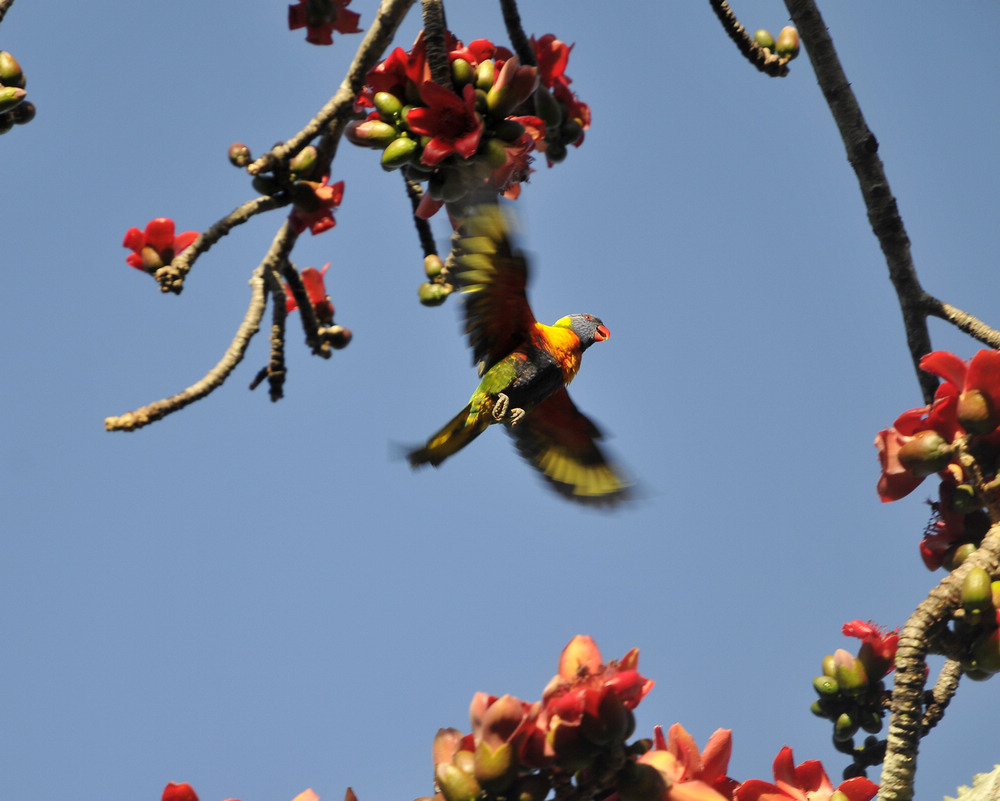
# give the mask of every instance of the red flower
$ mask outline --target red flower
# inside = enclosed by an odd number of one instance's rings
[[[297,186],[304,186],[311,189],[312,193],[304,193],[304,198],[296,198],[295,209],[289,214],[289,221],[295,231],[300,234],[308,228],[314,236],[336,226],[332,211],[340,205],[344,190],[344,182],[340,181],[333,185],[328,185],[328,176],[323,176],[321,182],[303,181],[298,182]]]
[[[655,727],[654,749],[643,755],[637,762],[652,766],[663,776],[667,789],[662,801],[729,801],[738,783],[726,775],[732,747],[730,730],[718,729],[709,739],[704,752],[700,752],[693,739],[680,724],[673,724],[665,740],[661,727]]]
[[[289,6],[288,15],[289,30],[307,27],[306,42],[317,45],[332,45],[332,31],[345,34],[362,32],[357,26],[360,16],[357,12],[346,10],[346,6],[350,4],[351,0],[297,0],[298,4]]]
[[[559,40],[552,34],[547,34],[536,40],[532,37],[531,42],[536,55],[541,83],[551,91],[553,95],[564,107],[564,120],[575,120],[584,130],[589,128],[591,117],[589,106],[581,102],[569,86],[572,81],[565,73],[570,53],[574,45],[569,45]],[[584,139],[581,135],[574,145],[579,146]]]
[[[177,783],[170,782],[166,786],[163,792],[161,801],[199,801],[198,797],[192,787],[186,783]]]
[[[321,270],[311,267],[304,268],[300,274],[310,302],[317,318],[322,324],[329,325],[333,322],[334,308],[325,287],[324,277],[330,265],[328,261]],[[298,309],[298,305],[289,286],[285,283],[286,303],[286,314]]]
[[[990,350],[981,350],[967,363],[953,354],[941,351],[933,352],[923,357],[920,363],[921,369],[946,380],[941,390],[958,396],[956,415],[957,421],[968,433],[980,435],[991,434],[1000,424],[1000,351]]]
[[[414,133],[431,137],[422,154],[422,161],[429,166],[435,166],[448,156],[455,153],[466,159],[471,158],[477,150],[483,130],[483,121],[475,112],[475,89],[471,84],[465,86],[461,97],[431,81],[427,81],[421,86],[420,95],[427,108],[413,108],[407,116],[407,122]]]
[[[888,631],[871,621],[866,623],[859,620],[855,620],[843,624],[842,634],[862,639],[862,643],[857,656],[864,666],[870,681],[877,681],[894,669],[894,662],[899,640],[899,629]]]
[[[755,779],[745,781],[737,788],[733,797],[737,801],[785,801],[790,798],[796,801],[828,801],[835,790],[841,792],[851,801],[869,801],[878,791],[878,786],[865,778],[859,777],[846,780],[837,787],[833,788],[821,763],[816,760],[806,761],[795,768],[791,747],[785,746],[778,754],[773,764],[775,784]]]
[[[134,268],[153,274],[161,267],[172,262],[174,256],[190,245],[199,236],[198,232],[188,231],[176,236],[174,220],[167,218],[156,218],[148,223],[144,232],[134,227],[128,230],[123,241],[123,246],[133,251],[127,258],[127,263]]]

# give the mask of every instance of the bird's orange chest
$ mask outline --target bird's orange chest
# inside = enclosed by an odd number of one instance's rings
[[[571,329],[555,326],[549,326],[536,322],[530,333],[531,344],[536,348],[551,354],[563,373],[565,383],[568,384],[575,376],[579,369],[581,360],[580,339]]]

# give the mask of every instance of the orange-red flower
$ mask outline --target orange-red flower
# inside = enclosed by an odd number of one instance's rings
[[[307,187],[312,192],[302,193],[304,199],[296,199],[294,209],[289,215],[289,222],[297,233],[302,233],[308,228],[314,236],[336,226],[336,221],[333,216],[333,211],[340,205],[344,190],[344,182],[340,181],[332,185],[328,185],[329,176],[324,175],[320,182],[302,181],[295,185]]]
[[[427,81],[420,87],[420,96],[427,107],[413,108],[407,116],[407,122],[413,133],[432,138],[424,147],[422,161],[429,166],[435,166],[448,156],[455,153],[467,159],[476,153],[483,131],[483,122],[475,110],[475,88],[470,84],[464,87],[461,96],[431,81]]]
[[[352,0],[297,0],[297,5],[290,5],[288,12],[288,24],[290,30],[307,27],[306,42],[317,45],[332,45],[332,31],[345,34],[362,32],[357,26],[360,14],[346,9]]]
[[[835,790],[841,792],[850,801],[869,801],[878,791],[878,786],[863,777],[848,779],[834,789],[822,765],[818,760],[805,761],[796,767],[794,763],[792,749],[786,745],[780,751],[773,764],[775,784],[755,779],[743,782],[735,792],[734,801],[788,801],[828,801]]]
[[[956,417],[959,425],[970,434],[985,435],[992,433],[1000,423],[1000,350],[980,350],[968,363],[953,354],[941,351],[932,352],[921,359],[920,368],[944,379],[943,391],[957,395]]]
[[[198,796],[190,785],[186,783],[178,783],[170,782],[165,786],[162,796],[162,801],[199,801]]]
[[[842,633],[847,636],[856,637],[863,640],[857,656],[864,666],[870,681],[877,681],[893,670],[899,638],[899,628],[889,631],[871,621],[866,623],[860,620],[855,620],[843,624]]]
[[[650,765],[660,773],[667,788],[662,801],[730,801],[738,782],[726,776],[732,748],[731,730],[719,729],[708,740],[704,752],[700,752],[693,739],[680,724],[674,724],[669,730],[668,737],[664,739],[662,727],[656,726],[654,736],[654,749],[641,756],[638,763]]]
[[[591,117],[589,106],[581,102],[569,86],[572,81],[565,73],[570,53],[574,45],[569,45],[559,40],[552,34],[547,34],[536,40],[532,37],[531,42],[536,55],[541,83],[551,91],[553,95],[564,107],[564,120],[575,120],[584,130],[589,128]],[[575,147],[582,144],[583,136],[574,142]]]
[[[134,227],[128,230],[123,241],[123,246],[133,251],[126,259],[128,264],[137,269],[153,274],[161,267],[172,262],[173,258],[181,251],[190,245],[200,235],[195,231],[188,231],[175,236],[175,222],[169,218],[156,218],[148,223],[144,232]]]
[[[300,274],[305,290],[319,322],[326,325],[332,324],[334,312],[334,308],[326,289],[324,277],[330,265],[328,261],[321,270],[311,267],[303,269]],[[286,283],[285,287],[286,301],[286,314],[298,309],[298,305],[290,288]]]

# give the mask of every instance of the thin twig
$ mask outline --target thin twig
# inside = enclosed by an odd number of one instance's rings
[[[419,183],[409,180],[404,175],[404,181],[414,214],[413,218],[423,252],[425,256],[437,255],[437,247],[428,220],[416,216],[416,211],[423,197],[423,193]]]
[[[248,173],[254,175],[271,170],[278,164],[286,164],[289,159],[319,134],[330,128],[331,135],[339,135],[353,111],[353,103],[364,85],[366,75],[377,63],[385,49],[391,42],[400,23],[415,0],[383,0],[375,19],[365,35],[343,81],[335,94],[303,129],[285,142],[278,145],[248,166]]]
[[[309,298],[299,272],[291,262],[286,260],[281,267],[281,275],[286,280],[298,307],[305,337],[306,344],[311,348],[313,354],[325,358],[329,358],[331,354],[329,344],[324,342],[321,333],[321,329],[312,302]]]
[[[924,293],[917,276],[912,259],[909,240],[877,151],[878,141],[866,123],[854,94],[843,70],[824,22],[813,0],[785,0],[787,8],[809,55],[820,87],[832,113],[846,148],[848,159],[855,171],[868,213],[869,221],[882,249],[900,305],[910,354],[926,402],[930,404],[937,386],[937,379],[919,369],[919,360],[932,349],[923,304]]]
[[[788,63],[791,59],[787,56],[779,56],[768,49],[760,46],[738,20],[725,0],[710,0],[710,4],[727,33],[737,46],[742,55],[760,71],[772,77],[784,77],[789,73]]]
[[[260,196],[244,203],[229,214],[215,223],[195,239],[193,243],[174,258],[171,263],[162,267],[156,272],[155,276],[162,292],[182,293],[184,278],[190,271],[196,259],[235,227],[248,221],[257,214],[290,204],[290,198],[277,198],[266,196]]]
[[[285,292],[279,274],[276,269],[270,269],[265,275],[266,282],[272,299],[272,322],[270,340],[271,345],[268,365],[265,372],[269,383],[269,397],[273,403],[283,398],[283,387],[287,372],[284,354],[284,347],[287,313]]]
[[[957,660],[949,659],[942,668],[932,694],[932,698],[925,711],[922,721],[922,728],[925,735],[940,721],[958,686],[963,671],[961,665]]]
[[[533,48],[523,29],[517,5],[516,0],[500,0],[500,5],[506,29],[514,51],[523,65],[530,66],[537,66],[537,62]]]
[[[984,323],[977,318],[953,306],[925,293],[922,306],[926,314],[949,322],[960,330],[991,348],[1000,349],[1000,332]]]
[[[156,421],[204,397],[219,387],[243,358],[250,341],[259,328],[266,304],[265,273],[286,258],[298,236],[286,222],[279,230],[265,258],[252,274],[250,281],[252,295],[248,309],[235,337],[222,359],[200,380],[186,389],[170,397],[117,417],[105,418],[105,428],[109,431],[132,431]]]

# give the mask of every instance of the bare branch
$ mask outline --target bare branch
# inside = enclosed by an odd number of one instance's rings
[[[257,333],[266,306],[265,272],[275,269],[277,264],[286,259],[298,236],[286,222],[279,230],[265,258],[252,274],[250,281],[252,295],[248,309],[233,341],[220,361],[200,380],[186,389],[170,397],[117,417],[105,418],[105,428],[109,431],[132,431],[156,421],[208,395],[222,384],[243,358],[252,337]]]
[[[521,22],[516,0],[499,0],[507,33],[515,52],[518,56],[521,64],[529,66],[537,66],[534,50],[523,29]]]
[[[427,62],[430,67],[432,80],[437,84],[450,90],[454,90],[445,36],[447,32],[447,25],[442,0],[422,0],[424,35],[426,46]]]
[[[832,113],[846,148],[848,159],[855,171],[868,213],[869,221],[884,254],[900,305],[910,354],[926,402],[930,404],[937,386],[937,379],[919,369],[919,360],[932,349],[922,302],[924,297],[912,260],[909,240],[877,151],[878,142],[865,120],[841,65],[825,24],[813,0],[784,0],[808,53],[820,87]]]
[[[7,12],[13,4],[14,0],[0,0],[0,21],[1,23]]]
[[[957,660],[949,659],[942,668],[923,717],[922,726],[924,736],[941,720],[950,701],[956,691],[963,671],[961,665]]]
[[[977,318],[951,305],[925,294],[923,302],[923,308],[926,314],[945,320],[973,338],[993,349],[1000,349],[1000,332],[984,323]]]
[[[710,0],[710,4],[728,34],[745,58],[749,61],[760,71],[772,77],[785,77],[789,71],[788,67],[789,57],[781,57],[767,49],[760,47],[736,17],[725,0]]]

